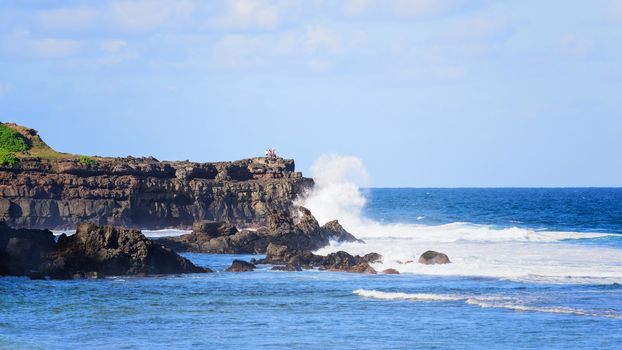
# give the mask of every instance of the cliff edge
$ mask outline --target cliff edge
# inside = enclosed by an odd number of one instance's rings
[[[91,221],[101,225],[112,225],[145,229],[178,228],[190,228],[196,220],[224,221],[243,226],[264,224],[265,215],[274,210],[290,208],[293,200],[307,188],[313,186],[313,181],[295,170],[294,160],[272,157],[258,157],[229,162],[198,163],[186,161],[159,161],[153,157],[127,158],[88,157],[56,152],[44,143],[35,131],[18,125],[5,123],[0,125],[1,131],[11,129],[23,136],[11,134],[16,139],[6,144],[26,144],[17,150],[2,150],[4,136],[0,141],[0,153],[5,154],[0,160],[0,220],[13,227],[62,229],[71,228],[84,221]]]

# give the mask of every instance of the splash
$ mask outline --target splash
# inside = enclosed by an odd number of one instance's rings
[[[361,191],[361,187],[368,186],[369,176],[361,160],[352,156],[323,155],[311,166],[311,175],[315,181],[315,185],[311,192],[305,194],[297,203],[311,210],[321,224],[339,217],[341,224],[352,225],[358,225],[362,216],[362,210],[365,204],[366,200]]]
[[[434,226],[413,223],[387,224],[367,219],[361,214],[366,201],[361,187],[367,185],[369,177],[361,160],[353,156],[321,156],[311,169],[316,183],[316,187],[297,202],[310,209],[321,223],[338,218],[344,228],[367,243],[333,243],[317,252],[323,254],[344,250],[352,254],[379,253],[384,257],[383,261],[373,266],[378,270],[392,268],[404,273],[433,275],[489,277],[537,283],[578,283],[601,284],[622,283],[622,270],[617,262],[622,261],[622,249],[568,243],[572,240],[603,237],[611,235],[599,233],[535,231],[521,228],[496,229],[490,226],[460,222]],[[417,263],[418,257],[427,250],[434,250],[446,253],[453,263],[445,265],[423,265]]]

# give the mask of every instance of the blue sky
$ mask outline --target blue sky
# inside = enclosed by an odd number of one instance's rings
[[[259,155],[269,146],[278,149],[283,156],[295,158],[299,169],[306,172],[321,154],[357,155],[368,169],[371,186],[453,187],[460,186],[622,186],[622,1],[347,0],[113,1],[0,0],[0,119],[35,127],[56,150],[93,155],[152,155],[160,159],[229,160]]]

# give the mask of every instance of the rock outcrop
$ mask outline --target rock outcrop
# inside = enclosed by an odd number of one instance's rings
[[[174,162],[160,161],[154,158],[111,158],[78,156],[56,152],[43,143],[34,130],[11,124],[4,124],[20,132],[34,145],[41,144],[48,148],[35,147],[19,155],[15,164],[0,164],[0,219],[14,227],[60,229],[72,228],[81,222],[92,221],[100,225],[110,225],[148,229],[171,228],[190,228],[194,222],[203,220],[224,221],[244,225],[264,224],[262,218],[273,210],[290,208],[293,200],[306,189],[313,185],[313,180],[302,177],[301,173],[295,171],[294,160],[260,157],[230,162],[198,163],[183,161]]]
[[[297,215],[293,216],[286,210],[278,209],[269,213],[265,220],[268,226],[259,228],[255,231],[246,230],[238,231],[232,224],[215,222],[202,222],[194,225],[192,233],[176,237],[167,237],[157,240],[170,249],[179,252],[192,252],[226,254],[264,254],[269,244],[276,244],[283,245],[292,250],[306,250],[313,251],[328,245],[331,240],[342,242],[352,242],[357,241],[362,242],[346,231],[336,220],[320,226],[309,210],[299,206]]]
[[[421,255],[418,260],[419,263],[427,265],[438,264],[446,264],[451,262],[446,254],[433,251],[427,251]]]
[[[46,276],[57,279],[65,279],[77,277],[97,277],[121,275],[151,275],[211,272],[211,270],[196,266],[189,261],[157,243],[146,238],[140,231],[129,229],[118,229],[110,226],[101,227],[91,223],[80,224],[76,234],[69,236],[61,235],[56,242],[51,231],[47,230],[10,229],[5,223],[0,222],[0,275],[29,276],[39,278]]]
[[[323,256],[314,254],[309,251],[293,250],[284,245],[270,244],[266,251],[266,258],[254,262],[260,264],[270,264],[275,265],[272,270],[293,271],[298,271],[305,269],[317,268],[323,270],[337,271],[359,273],[375,274],[376,272],[370,265],[383,259],[378,253],[370,253],[363,256],[353,256],[345,251],[340,251]]]

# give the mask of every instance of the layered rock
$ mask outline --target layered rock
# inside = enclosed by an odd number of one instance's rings
[[[254,158],[231,162],[206,163],[180,162],[164,162],[151,158],[93,158],[85,161],[75,158],[44,159],[36,157],[20,158],[15,165],[0,165],[0,219],[15,227],[60,229],[71,228],[84,221],[93,221],[100,225],[112,225],[148,229],[171,228],[190,228],[194,222],[203,220],[224,221],[244,225],[256,225],[264,223],[262,219],[270,211],[287,209],[298,195],[314,183],[295,171],[294,161],[278,158]]]
[[[269,244],[277,244],[286,246],[293,250],[306,250],[313,251],[328,245],[331,240],[341,242],[350,242],[359,241],[351,234],[346,231],[336,220],[320,226],[309,210],[299,206],[297,215],[292,216],[288,211],[280,209],[274,210],[267,215],[265,220],[268,225],[254,231],[248,230],[238,231],[232,224],[213,222],[201,222],[194,225],[192,233],[176,237],[168,237],[157,240],[170,249],[180,252],[192,252],[226,254],[264,254]]]
[[[284,245],[270,244],[266,251],[266,258],[254,262],[260,264],[270,264],[275,265],[272,270],[297,271],[304,269],[318,268],[322,270],[339,271],[357,273],[375,274],[376,272],[370,265],[382,260],[382,256],[376,253],[370,253],[363,256],[353,256],[345,251],[340,251],[323,256],[314,254],[307,250],[299,250],[291,249]]]
[[[56,242],[50,230],[11,229],[4,223],[0,223],[0,275],[9,275],[39,277],[45,276],[62,279],[77,277],[98,277],[120,275],[149,275],[212,272],[208,269],[196,266],[189,261],[157,243],[146,238],[140,231],[129,229],[118,229],[110,226],[101,227],[91,223],[86,223],[79,226],[75,235],[69,236],[61,235]]]

